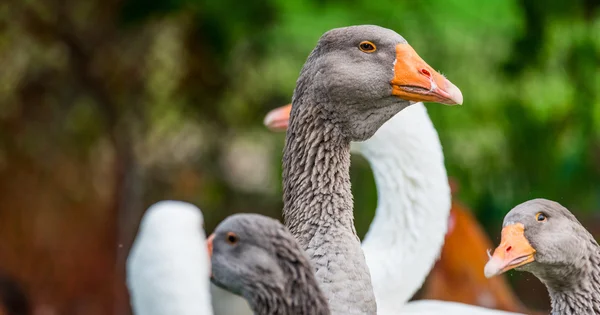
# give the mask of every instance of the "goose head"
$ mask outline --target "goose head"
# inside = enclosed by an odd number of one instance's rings
[[[251,290],[252,286],[258,282],[279,283],[285,278],[283,272],[279,267],[277,249],[274,243],[268,237],[276,237],[284,228],[273,223],[275,220],[257,215],[247,214],[240,214],[227,217],[208,238],[208,247],[211,258],[212,282],[218,286],[238,295],[244,295],[244,292]]]
[[[463,98],[459,89],[425,62],[407,42],[404,38],[392,30],[372,25],[360,25],[330,30],[323,35],[308,58],[300,74],[294,94],[292,112],[303,106],[314,106],[324,119],[332,123],[346,139],[353,141],[362,141],[370,138],[382,124],[402,109],[416,102],[426,101],[451,105],[462,104]]]
[[[276,220],[257,214],[237,214],[229,217],[220,223],[208,239],[208,252],[211,257],[212,279],[213,283],[235,294],[242,295],[251,290],[259,283],[265,283],[271,285],[283,284],[290,275],[285,275],[284,259],[298,260],[300,264],[310,266],[309,262],[293,237],[285,227]]]
[[[227,218],[218,225],[214,232],[208,239],[208,252],[211,257],[212,273],[211,280],[216,285],[235,294],[245,297],[255,313],[263,313],[257,310],[261,307],[286,309],[296,314],[299,308],[308,307],[314,308],[312,314],[319,314],[323,311],[327,312],[327,303],[318,286],[308,258],[286,227],[274,219],[256,214],[236,214]],[[264,303],[273,303],[267,307]]]
[[[544,199],[535,199],[523,203],[515,207],[506,215],[503,225],[501,243],[495,250],[485,268],[485,274],[488,278],[513,269],[530,272],[547,284],[562,282],[573,277],[575,273],[585,269],[585,264],[589,264],[590,247],[597,249],[597,244],[589,232],[585,229],[571,212],[557,202]]]

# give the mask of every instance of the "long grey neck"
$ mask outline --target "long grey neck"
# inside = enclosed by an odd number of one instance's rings
[[[590,245],[590,256],[582,261],[582,265],[567,270],[554,280],[546,280],[543,276],[539,278],[546,284],[550,295],[552,308],[552,315],[600,314],[600,249],[595,241],[589,243]]]
[[[321,291],[314,276],[313,271],[306,261],[304,264],[299,260],[287,261],[283,263],[283,274],[289,277],[280,283],[253,283],[254,289],[248,291],[247,299],[254,314],[259,315],[329,315],[331,314],[325,297]]]
[[[333,314],[376,314],[376,305],[370,276],[358,237],[355,232],[353,216],[353,204],[349,174],[350,162],[350,140],[344,138],[337,127],[313,104],[305,103],[301,99],[294,102],[284,150],[283,165],[284,210],[283,214],[286,225],[308,255],[316,271],[317,280],[327,299]]]

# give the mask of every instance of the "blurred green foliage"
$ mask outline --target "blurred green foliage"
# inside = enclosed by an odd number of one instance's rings
[[[224,80],[223,95],[214,98],[213,110],[200,110],[200,115],[216,115],[229,128],[239,132],[258,126],[265,111],[290,99],[296,77],[306,56],[322,33],[331,28],[355,24],[376,24],[393,29],[402,34],[429,63],[444,73],[461,88],[465,96],[465,105],[460,108],[446,108],[430,104],[429,111],[444,145],[449,174],[461,183],[460,199],[473,207],[488,224],[498,224],[506,211],[519,202],[535,197],[552,198],[580,211],[596,210],[600,205],[599,192],[595,183],[599,181],[600,87],[600,19],[597,1],[516,1],[494,0],[484,2],[459,0],[415,1],[261,1],[245,3],[187,0],[165,2],[165,7],[150,8],[135,0],[127,2],[124,18],[138,21],[141,15],[152,15],[188,8],[195,11],[202,45],[219,64],[219,77]],[[373,189],[358,189],[355,182],[357,212],[371,212],[374,208]],[[359,230],[364,231],[368,222],[359,221]]]

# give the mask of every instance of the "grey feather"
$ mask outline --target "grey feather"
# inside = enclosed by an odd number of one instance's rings
[[[401,36],[390,30],[375,26],[354,26],[329,31],[323,35],[308,58],[301,72],[294,94],[283,159],[284,213],[285,222],[302,247],[308,254],[316,270],[316,276],[334,314],[376,314],[377,310],[369,272],[354,226],[353,204],[349,174],[350,160],[350,142],[366,140],[372,136],[382,124],[402,109],[410,105],[409,101],[392,96],[390,83],[392,79],[396,44],[407,42]],[[378,54],[365,54],[356,48],[360,42],[368,39],[377,44]]]
[[[525,228],[525,237],[536,251],[533,262],[522,266],[515,269],[531,272],[546,285],[550,295],[553,315],[600,314],[600,248],[594,238],[581,224],[571,212],[557,202],[544,199],[535,199],[523,203],[512,209],[505,217],[504,226],[514,223],[522,223]],[[547,219],[542,222],[536,220],[536,215],[539,211],[545,215]]]
[[[327,302],[315,279],[314,272],[306,255],[285,226],[273,219],[255,214],[238,214],[229,217],[217,227],[214,234],[212,260],[213,283],[246,298],[255,314],[266,315],[326,315],[330,314]],[[232,233],[238,238],[235,244],[228,242],[227,237]]]

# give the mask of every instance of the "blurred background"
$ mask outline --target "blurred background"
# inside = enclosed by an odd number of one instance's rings
[[[289,103],[300,68],[319,37],[330,28],[359,24],[376,24],[393,29],[406,38],[426,62],[443,73],[462,90],[465,101],[463,107],[427,106],[444,146],[448,174],[460,187],[454,197],[471,210],[496,244],[503,217],[514,205],[537,196],[557,200],[574,212],[589,230],[600,236],[600,0],[438,0],[420,1],[386,0],[259,0],[255,1],[165,0],[26,0],[7,0],[0,2],[0,274],[18,283],[28,296],[34,314],[130,314],[124,279],[124,262],[144,209],[155,201],[172,197],[192,202],[203,209],[208,233],[225,217],[236,212],[256,212],[281,218],[281,156],[285,134],[269,133],[261,123],[268,110]],[[368,163],[361,156],[353,156],[352,175],[356,222],[360,237],[366,232],[376,206],[376,190]],[[509,273],[508,279],[525,305],[543,310],[548,308],[547,293],[538,280],[525,273]]]

